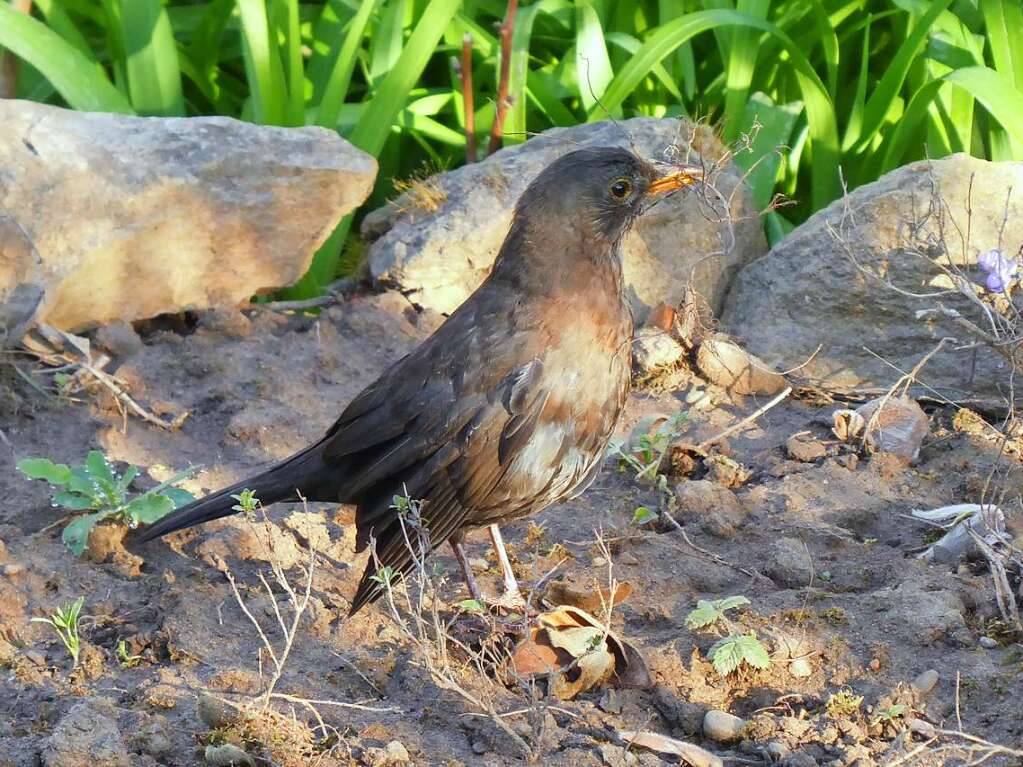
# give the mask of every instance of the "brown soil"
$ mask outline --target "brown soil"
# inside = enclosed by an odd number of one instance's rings
[[[187,332],[150,329],[143,347],[119,359],[117,371],[135,397],[162,416],[191,412],[181,429],[171,433],[120,412],[102,389],[75,405],[45,399],[11,375],[1,422],[5,467],[0,479],[0,670],[0,765],[203,765],[207,745],[240,744],[261,764],[400,764],[445,765],[504,765],[522,760],[511,739],[460,697],[437,687],[415,651],[378,605],[346,618],[363,560],[354,558],[350,511],[324,505],[274,507],[275,549],[297,584],[306,540],[321,551],[310,605],[278,691],[306,698],[364,704],[384,712],[320,706],[321,714],[339,735],[328,753],[304,725],[309,712],[277,704],[275,713],[241,723],[198,712],[197,700],[207,691],[237,701],[260,692],[260,640],[234,599],[223,569],[229,568],[264,627],[276,620],[257,573],[267,571],[267,547],[252,523],[234,517],[125,551],[116,532],[95,536],[90,558],[75,559],[59,540],[62,511],[51,507],[44,483],[27,481],[14,470],[14,461],[31,455],[78,463],[90,448],[142,467],[159,481],[192,464],[203,468],[184,485],[195,492],[220,486],[315,439],[357,391],[434,328],[436,318],[417,314],[396,294],[355,297],[315,318],[287,316],[263,309],[206,315]],[[725,451],[745,470],[737,476],[719,468],[682,488],[674,516],[698,550],[664,519],[649,530],[631,524],[636,506],[659,507],[659,492],[610,466],[586,495],[505,531],[523,584],[529,586],[567,555],[559,571],[575,584],[605,583],[608,569],[594,543],[597,528],[612,542],[614,572],[632,591],[613,612],[613,629],[641,651],[656,685],[651,689],[596,689],[547,710],[541,765],[657,765],[662,758],[616,741],[618,730],[651,730],[694,742],[746,764],[887,764],[926,742],[905,730],[910,716],[966,731],[1006,746],[1023,747],[1021,638],[999,630],[997,605],[985,565],[927,566],[914,558],[929,531],[905,517],[911,509],[977,501],[996,452],[991,442],[953,428],[950,411],[931,411],[931,431],[916,466],[817,447],[801,453],[814,462],[793,462],[784,448],[791,435],[808,429],[823,439],[832,408],[789,400],[731,439]],[[742,593],[753,603],[734,619],[757,633],[773,656],[769,669],[719,676],[705,658],[716,633],[686,629],[685,618],[697,601]],[[29,620],[84,595],[83,660],[75,672],[50,627]],[[692,412],[685,440],[699,443],[763,403],[730,400],[718,391],[719,406]],[[702,718],[707,709],[724,709],[750,721],[740,739],[727,745],[703,738]],[[685,409],[684,393],[634,393],[622,434],[647,414]],[[466,674],[465,685],[504,712],[531,706],[520,693],[483,676]],[[495,560],[480,535],[469,545],[489,594],[500,587]],[[1018,536],[1022,474],[1014,463],[1004,507]],[[914,692],[908,684],[930,668],[940,675],[933,693]],[[447,613],[465,596],[456,577],[444,585]],[[906,763],[945,764],[937,742]],[[506,718],[516,732],[531,734],[526,714]],[[790,674],[793,657],[808,661],[809,677]],[[844,691],[863,702],[843,708],[830,696]],[[899,702],[909,707],[889,723],[882,716]],[[446,551],[437,559],[449,574],[457,571]],[[121,640],[132,660],[118,658]]]

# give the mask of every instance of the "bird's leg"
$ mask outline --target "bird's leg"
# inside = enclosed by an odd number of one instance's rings
[[[483,597],[478,585],[475,580],[462,541],[462,537],[461,533],[456,533],[450,537],[449,541],[461,570],[471,598],[483,605]]]
[[[500,601],[503,606],[516,607],[527,605],[519,588],[510,563],[499,527],[495,524],[491,524],[488,529],[502,572],[504,584],[504,593]]]

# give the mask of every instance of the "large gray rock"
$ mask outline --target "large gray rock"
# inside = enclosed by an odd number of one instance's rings
[[[963,266],[965,274],[982,284],[984,275],[976,267],[977,254],[998,245],[1008,190],[1012,190],[1002,243],[1006,252],[1014,254],[1023,242],[1023,163],[992,163],[960,154],[936,161],[915,163],[891,172],[874,183],[859,188],[811,217],[762,258],[748,265],[737,275],[723,311],[723,324],[752,352],[780,370],[800,366],[820,347],[820,351],[796,374],[834,387],[889,386],[901,375],[874,355],[879,355],[907,372],[945,336],[972,341],[955,324],[916,317],[918,311],[936,308],[939,302],[978,321],[980,316],[961,295],[914,299],[865,274],[859,267],[883,275],[903,290],[918,294],[936,292],[949,282],[927,255]],[[1002,357],[985,348],[978,349],[974,369],[974,352],[949,343],[921,372],[918,379],[953,399],[973,394],[1001,399],[1007,391],[1009,367]]]
[[[262,290],[293,284],[306,271],[314,252],[345,214],[358,206],[371,191],[376,172],[376,161],[328,130],[317,128],[288,129],[257,126],[226,118],[162,119],[75,112],[24,101],[0,100],[0,315],[10,342],[33,318],[67,330],[118,320],[128,321],[189,308],[235,305]]]
[[[43,767],[130,767],[131,761],[116,722],[117,711],[107,699],[93,699],[74,705],[58,723],[46,743],[41,759]]]
[[[447,314],[457,307],[487,275],[509,227],[515,202],[532,179],[556,157],[583,146],[630,146],[649,159],[664,159],[666,149],[679,139],[681,132],[678,120],[639,118],[618,123],[604,122],[550,130],[517,146],[504,149],[482,161],[426,180],[389,205],[365,217],[362,232],[373,241],[368,254],[372,277],[382,284],[401,287],[418,304]],[[726,257],[711,255],[722,251],[726,232],[693,192],[673,196],[644,215],[624,242],[624,273],[636,318],[640,323],[658,302],[677,303],[688,280],[693,276],[694,286],[717,310],[730,280],[739,267],[766,252],[765,238],[748,190],[744,188],[731,200],[736,245]],[[740,172],[731,165],[714,182],[727,199],[740,181]]]

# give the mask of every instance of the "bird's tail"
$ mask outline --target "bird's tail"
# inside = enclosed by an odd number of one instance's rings
[[[307,498],[315,489],[309,486],[322,476],[323,463],[322,454],[322,443],[316,443],[275,465],[266,471],[236,483],[175,510],[141,532],[136,541],[143,542],[180,530],[237,513],[235,496],[245,490],[251,490],[262,505],[267,506],[275,502],[290,499],[298,500],[300,495]]]

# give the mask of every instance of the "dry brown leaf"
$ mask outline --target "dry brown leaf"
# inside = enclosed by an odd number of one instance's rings
[[[619,737],[628,744],[667,754],[678,756],[694,767],[723,767],[723,760],[715,754],[697,745],[648,731],[619,731]]]

